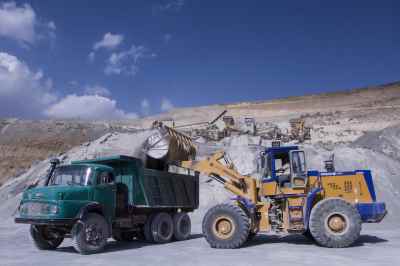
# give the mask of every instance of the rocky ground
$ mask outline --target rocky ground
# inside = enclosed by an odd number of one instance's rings
[[[23,265],[38,265],[42,266],[63,265],[116,265],[120,266],[143,265],[163,265],[167,266],[190,265],[228,266],[237,265],[258,265],[262,264],[281,265],[339,265],[392,266],[398,264],[400,243],[400,235],[398,231],[376,229],[367,227],[357,243],[352,247],[344,249],[336,249],[322,248],[315,245],[302,236],[285,236],[281,237],[265,235],[260,235],[247,245],[239,249],[229,250],[211,249],[197,230],[190,240],[159,245],[152,245],[140,242],[124,243],[110,242],[104,253],[91,256],[82,256],[75,253],[70,241],[66,241],[55,251],[38,251],[32,244],[26,227],[21,227],[11,230],[7,227],[0,226],[0,241],[1,245],[0,254],[0,265],[10,266]]]
[[[56,261],[59,265],[75,263],[94,265],[106,265],[112,263],[118,265],[151,265],[159,262],[168,265],[208,264],[213,265],[255,265],[261,263],[303,264],[319,263],[324,259],[324,264],[333,265],[353,264],[358,265],[393,265],[400,257],[397,251],[400,247],[400,232],[397,227],[400,216],[400,204],[398,200],[400,191],[400,84],[396,83],[383,86],[347,92],[299,97],[266,102],[179,109],[166,114],[141,120],[119,123],[117,128],[113,123],[106,124],[94,123],[99,127],[94,130],[91,124],[84,124],[91,133],[87,133],[84,139],[80,133],[63,134],[68,131],[63,127],[56,132],[62,148],[56,149],[44,137],[36,149],[43,148],[43,156],[36,159],[34,164],[23,173],[11,179],[0,187],[0,265],[19,265],[29,263],[33,265],[49,265]],[[329,249],[317,247],[300,236],[260,236],[252,243],[240,250],[211,250],[200,234],[200,227],[202,216],[209,207],[217,202],[226,200],[229,195],[218,183],[212,182],[206,177],[201,177],[200,208],[192,215],[194,231],[193,240],[154,246],[139,243],[127,244],[111,243],[106,252],[97,256],[83,257],[76,254],[67,240],[56,252],[40,252],[35,250],[28,236],[27,226],[13,224],[12,216],[17,206],[21,193],[33,178],[44,176],[48,166],[48,156],[55,152],[63,162],[78,159],[99,157],[104,155],[121,154],[140,156],[141,144],[149,135],[149,131],[136,131],[139,129],[148,128],[153,120],[172,118],[179,124],[208,121],[225,109],[238,120],[251,116],[256,118],[258,122],[272,122],[282,127],[288,127],[289,119],[302,116],[312,128],[312,140],[302,144],[307,153],[308,168],[322,170],[324,161],[334,152],[336,161],[336,169],[340,171],[359,169],[371,169],[373,173],[378,199],[387,202],[389,213],[382,224],[365,226],[361,239],[355,246],[347,249]],[[256,174],[256,157],[260,150],[259,144],[269,145],[269,143],[256,136],[242,135],[226,138],[218,142],[198,143],[199,158],[221,149],[226,150],[242,174]],[[12,139],[21,131],[21,135],[46,136],[43,131],[12,129],[12,124],[0,127],[0,145],[11,145],[18,152],[8,158],[9,152],[2,153],[0,162],[10,165],[12,158],[19,160],[25,152],[29,162],[37,150],[23,149],[25,145]],[[39,122],[50,125],[48,130],[53,132],[55,122]],[[20,171],[19,163],[13,166]]]

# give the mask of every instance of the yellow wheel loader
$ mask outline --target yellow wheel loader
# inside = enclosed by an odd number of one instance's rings
[[[335,172],[332,161],[326,161],[326,171],[307,171],[304,151],[297,146],[276,146],[265,149],[261,157],[262,178],[256,178],[240,174],[224,152],[218,152],[212,156],[202,161],[183,161],[180,166],[195,170],[208,175],[224,185],[224,187],[235,195],[231,204],[219,204],[209,209],[204,217],[202,225],[203,234],[212,248],[237,248],[241,246],[259,232],[270,232],[296,234],[303,234],[316,242],[320,246],[335,248],[347,247],[351,245],[359,238],[361,229],[362,223],[376,223],[381,221],[387,213],[385,203],[377,202],[372,178],[370,170],[359,170],[344,172]]]

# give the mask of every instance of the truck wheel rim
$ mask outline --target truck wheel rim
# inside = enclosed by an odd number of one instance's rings
[[[162,222],[160,226],[160,233],[162,237],[168,237],[168,234],[169,236],[171,230],[170,225],[166,222]]]
[[[87,227],[85,231],[86,235],[86,242],[90,244],[95,246],[99,246],[103,240],[103,233],[101,227],[96,224],[92,224],[88,226]]]
[[[326,228],[331,232],[335,234],[344,234],[348,229],[348,217],[340,213],[333,213],[327,217],[325,224]]]
[[[234,234],[235,230],[235,225],[233,221],[230,217],[225,216],[221,216],[216,219],[214,223],[213,228],[214,233],[218,238],[223,239],[227,239],[229,238]]]

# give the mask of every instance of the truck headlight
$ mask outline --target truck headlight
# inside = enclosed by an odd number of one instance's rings
[[[28,207],[27,203],[23,203],[25,204],[20,205],[19,210],[20,213],[22,214],[26,214],[28,211]]]
[[[50,214],[57,214],[58,212],[58,206],[56,205],[50,205],[48,209]]]
[[[41,210],[42,214],[56,214],[58,212],[58,208],[57,205],[49,204],[42,204],[42,208]]]
[[[40,215],[57,214],[59,210],[58,206],[53,204],[44,203],[32,202],[27,202],[22,204],[19,208],[20,214],[27,215]]]

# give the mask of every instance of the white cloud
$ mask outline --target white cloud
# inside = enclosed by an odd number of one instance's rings
[[[183,8],[184,4],[184,0],[163,0],[161,4],[155,5],[153,7],[153,14],[155,14],[163,12],[178,12]]]
[[[71,94],[59,100],[53,86],[51,79],[45,77],[42,71],[32,71],[27,64],[16,57],[7,53],[0,52],[0,117],[40,118],[44,116],[54,118],[66,118],[99,119],[103,120],[112,119],[131,119],[139,117],[134,113],[129,113],[117,107],[116,100],[109,98],[110,92],[107,88],[99,85],[91,86],[86,86],[84,89],[85,95],[79,96],[75,94]],[[70,85],[74,87],[80,86],[75,80]]]
[[[160,107],[163,112],[169,111],[175,107],[169,99],[165,98],[164,97],[161,101],[161,107]]]
[[[116,74],[123,74],[135,76],[139,69],[139,64],[143,59],[147,59],[156,57],[156,54],[152,53],[146,48],[143,46],[138,46],[132,45],[132,47],[128,50],[116,53],[112,53],[106,62],[106,66],[104,70],[105,74],[109,75]]]
[[[143,99],[141,102],[141,110],[142,114],[146,116],[147,115],[149,115],[150,111],[150,104],[148,100],[147,99]]]
[[[91,86],[86,86],[84,90],[84,93],[88,95],[93,95],[106,96],[110,96],[111,94],[110,90],[102,86],[98,85],[95,85]]]
[[[172,37],[172,34],[167,33],[163,35],[163,40],[165,44],[167,44],[171,41]]]
[[[44,111],[45,115],[52,118],[64,119],[68,119],[72,118],[100,120],[119,119],[135,119],[139,116],[135,113],[128,113],[118,108],[115,100],[103,96],[97,95],[85,95],[79,96],[75,94],[71,94],[60,100],[59,102],[52,105]]]
[[[48,25],[48,28],[52,30],[56,30],[56,26],[54,22],[53,21],[49,21],[51,22],[48,22],[47,27]]]
[[[54,22],[52,21],[46,23],[40,22],[35,12],[29,4],[26,4],[19,6],[14,2],[6,2],[0,4],[0,36],[12,39],[20,42],[23,44],[33,44],[37,40],[42,39],[47,37],[51,39],[55,39],[55,31],[56,27]]]
[[[124,40],[124,36],[120,34],[113,34],[109,32],[103,36],[103,39],[97,42],[93,45],[93,50],[97,50],[101,48],[110,49],[110,50],[114,49],[120,45],[123,41]]]
[[[89,62],[93,62],[95,58],[95,52],[93,51],[91,52],[90,52],[88,56]]]
[[[7,53],[0,52],[0,115],[3,117],[8,116],[29,117],[33,117],[45,108],[57,100],[57,96],[53,91],[53,87],[51,79],[45,78],[42,71],[32,71],[27,64],[16,57]]]

